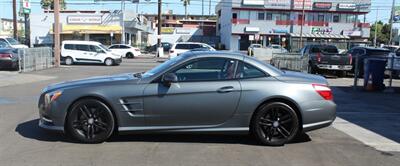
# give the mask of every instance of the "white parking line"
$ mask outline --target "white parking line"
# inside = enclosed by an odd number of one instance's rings
[[[362,127],[347,121],[338,117],[337,118],[333,124],[333,127],[343,132],[360,141],[365,144],[374,148],[381,151],[400,152],[400,144],[394,141],[380,135],[364,128]]]

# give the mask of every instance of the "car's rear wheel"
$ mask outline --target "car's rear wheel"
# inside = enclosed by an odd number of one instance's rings
[[[134,58],[134,55],[133,54],[129,52],[129,53],[126,54],[126,57],[132,59]]]
[[[70,57],[66,57],[65,62],[66,65],[72,65],[74,63],[72,58]]]
[[[261,144],[274,146],[281,145],[289,142],[294,139],[298,132],[300,124],[299,123],[298,117],[296,113],[293,108],[286,104],[281,102],[272,102],[274,103],[269,103],[262,106],[258,110],[252,120],[252,132],[256,138]]]
[[[114,60],[110,58],[106,58],[108,59],[105,59],[104,63],[106,66],[110,66],[114,65]]]
[[[75,139],[81,142],[86,143],[100,143],[106,141],[112,134],[114,130],[115,126],[115,121],[112,113],[110,109],[107,105],[100,101],[95,99],[84,99],[77,102],[72,106],[67,118],[66,127],[68,133]]]

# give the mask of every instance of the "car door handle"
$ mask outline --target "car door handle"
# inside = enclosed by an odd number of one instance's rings
[[[234,91],[234,87],[232,86],[225,86],[227,87],[223,87],[217,90],[218,93],[228,93]]]

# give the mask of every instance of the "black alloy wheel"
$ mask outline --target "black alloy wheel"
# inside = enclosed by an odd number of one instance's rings
[[[252,123],[252,131],[253,133],[260,143],[264,145],[279,146],[289,142],[296,136],[299,130],[299,122],[298,117],[295,111],[288,105],[284,103],[278,102],[274,102],[262,106],[257,112],[253,118]]]
[[[105,104],[100,101],[93,99],[84,99],[75,103],[69,113],[66,125],[67,132],[75,139],[83,143],[100,143],[105,141],[111,136],[113,132],[115,127],[115,123],[113,115],[109,107]]]
[[[129,52],[129,53],[126,54],[126,57],[130,59],[133,59],[134,57],[134,55],[133,54]]]

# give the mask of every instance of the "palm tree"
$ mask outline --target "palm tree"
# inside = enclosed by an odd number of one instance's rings
[[[185,6],[185,17],[187,20],[188,16],[187,11],[187,6],[190,5],[190,0],[181,0],[183,3],[184,8]]]
[[[40,3],[43,9],[49,9],[53,10],[54,8],[54,0],[41,0],[41,2]],[[66,9],[66,5],[65,0],[61,0],[59,1],[60,5],[60,9],[62,10]]]

